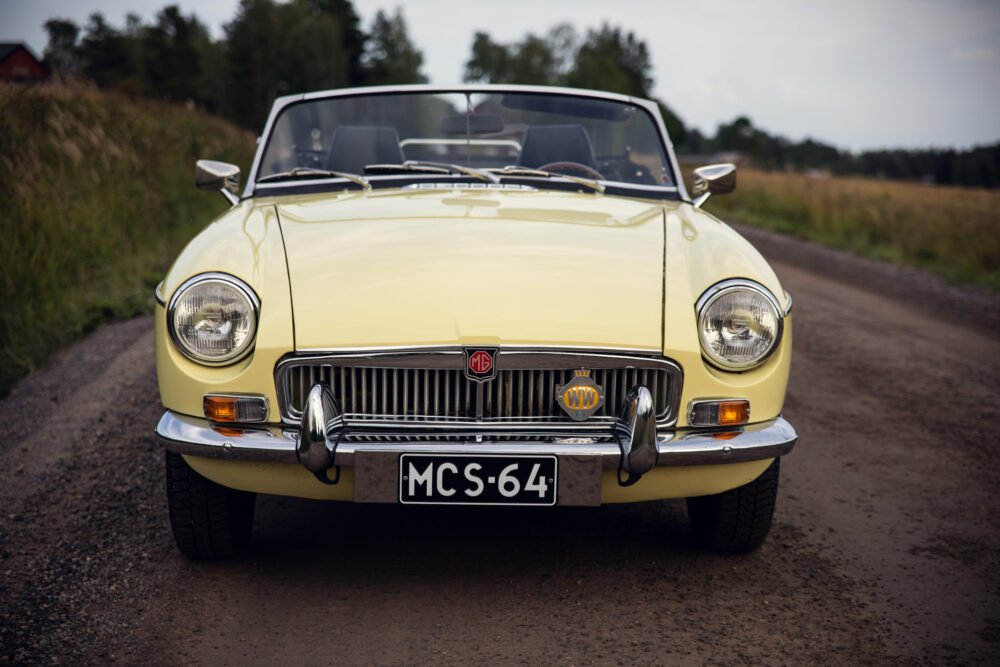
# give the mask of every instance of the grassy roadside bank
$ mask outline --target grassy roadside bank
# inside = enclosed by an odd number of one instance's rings
[[[812,177],[799,174],[741,169],[738,173],[738,188],[732,195],[710,198],[704,208],[721,218],[793,235],[869,258],[899,263],[934,272],[954,282],[976,284],[1000,290],[1000,191],[938,186],[855,178]]]
[[[3,212],[0,237],[0,396],[5,395],[19,378],[44,362],[53,352],[104,321],[132,316],[150,308],[152,290],[179,249],[200,228],[227,205],[221,197],[197,193],[193,187],[194,160],[206,156],[248,166],[254,149],[254,136],[212,116],[163,103],[139,101],[89,88],[54,85],[30,87],[0,85],[0,202]]]
[[[224,160],[248,167],[254,148],[252,135],[210,115],[162,103],[136,100],[86,87],[0,85],[0,336],[0,396],[5,395],[19,378],[42,364],[55,351],[101,323],[144,312],[151,307],[151,291],[182,244],[226,205],[221,197],[193,190],[193,166],[199,156]],[[1000,192],[859,179],[831,178],[741,170],[736,194],[709,199],[706,209],[728,219],[801,237],[860,255],[930,270],[956,281],[1000,288]]]

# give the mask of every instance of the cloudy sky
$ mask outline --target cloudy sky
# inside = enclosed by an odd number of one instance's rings
[[[413,39],[425,54],[425,70],[433,83],[459,82],[475,31],[484,31],[500,42],[518,41],[526,32],[544,33],[551,25],[568,21],[581,33],[606,21],[634,32],[649,45],[654,59],[655,94],[665,100],[686,122],[712,134],[717,124],[744,113],[766,130],[799,139],[809,136],[852,149],[887,147],[967,146],[1000,141],[1000,0],[715,0],[709,3],[637,0],[506,0],[491,3],[456,0],[423,0],[407,3],[390,0],[355,0],[355,5],[367,26],[377,10],[403,6]],[[100,10],[113,25],[121,26],[129,10],[150,21],[167,0],[0,0],[0,40],[25,40],[40,56],[45,44],[44,20],[55,15],[85,22],[87,14]],[[238,0],[174,0],[186,13],[195,12],[217,37],[235,12]]]

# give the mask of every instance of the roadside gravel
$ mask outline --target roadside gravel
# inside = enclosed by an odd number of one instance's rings
[[[0,406],[0,664],[13,664],[569,664],[839,663],[843,664],[1000,664],[1000,487],[994,426],[1000,419],[995,397],[1000,371],[998,295],[952,287],[928,275],[863,260],[775,234],[740,229],[768,255],[794,300],[795,361],[785,414],[800,432],[800,445],[782,464],[782,487],[775,527],[763,549],[743,558],[704,554],[692,545],[681,502],[546,511],[480,511],[339,505],[270,497],[259,500],[255,551],[245,560],[211,564],[187,562],[173,548],[166,517],[161,452],[150,433],[160,413],[153,367],[151,318],[146,317],[102,328],[23,381]]]

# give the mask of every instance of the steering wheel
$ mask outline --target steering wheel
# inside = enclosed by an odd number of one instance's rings
[[[537,169],[558,173],[567,173],[572,176],[581,176],[585,178],[600,180],[604,180],[604,176],[595,169],[584,164],[572,161],[556,161],[541,166]]]

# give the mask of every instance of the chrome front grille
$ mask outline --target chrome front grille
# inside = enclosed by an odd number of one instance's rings
[[[278,364],[276,382],[282,416],[288,423],[298,422],[307,393],[318,382],[330,387],[346,423],[362,427],[409,428],[421,426],[459,428],[465,426],[477,430],[482,426],[550,429],[556,426],[606,426],[614,421],[628,391],[639,384],[648,387],[654,399],[659,424],[675,422],[681,386],[680,368],[663,358],[601,353],[511,351],[502,349],[497,356],[497,378],[480,384],[465,377],[463,351],[450,349],[444,350],[313,355],[287,358]],[[605,392],[605,404],[586,422],[572,422],[555,401],[556,387],[569,382],[575,369],[591,369],[593,379]]]

